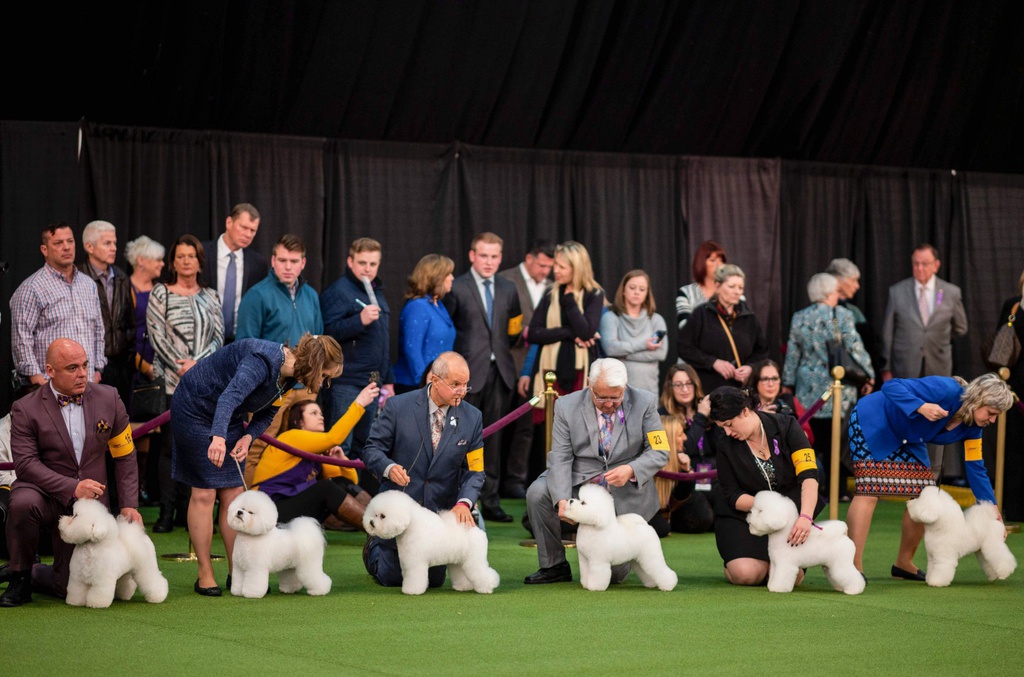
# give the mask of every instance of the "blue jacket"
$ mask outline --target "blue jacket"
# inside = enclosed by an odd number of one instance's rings
[[[268,276],[252,287],[245,294],[239,304],[235,334],[236,340],[244,338],[259,338],[296,347],[304,333],[321,334],[324,330],[319,298],[315,290],[299,278],[294,302],[287,287],[271,271]]]
[[[435,359],[443,352],[452,350],[456,335],[456,330],[445,306],[441,303],[433,304],[428,297],[424,296],[407,301],[401,313],[399,323],[399,357],[394,369],[394,378],[396,383],[412,386],[418,386],[424,374]]]
[[[380,310],[379,320],[367,326],[363,325],[359,315],[365,305],[369,304],[369,298],[360,280],[348,271],[320,294],[320,303],[324,324],[324,332],[337,340],[343,349],[345,363],[342,375],[331,382],[339,384],[365,386],[372,371],[379,371],[382,384],[394,383],[390,361],[389,334],[390,311],[383,293],[383,285],[376,279],[372,283]]]
[[[972,492],[979,501],[995,502],[994,494],[982,457],[982,428],[975,425],[960,424],[951,430],[944,429],[950,417],[931,422],[916,411],[922,404],[931,403],[941,406],[952,417],[960,409],[963,390],[957,381],[949,377],[931,376],[917,379],[893,379],[885,383],[880,390],[860,400],[856,408],[867,446],[876,461],[881,461],[901,447],[913,455],[920,463],[930,467],[927,444],[949,444],[964,441],[965,469]]]
[[[436,452],[432,450],[429,419],[428,386],[424,388],[389,398],[374,423],[362,454],[368,470],[381,480],[381,490],[402,490],[423,506],[433,511],[450,509],[462,498],[475,505],[484,482],[483,463],[482,415],[478,409],[464,401],[457,407],[449,407],[446,423]],[[410,477],[410,483],[404,489],[383,478],[383,473],[392,462],[401,465]]]

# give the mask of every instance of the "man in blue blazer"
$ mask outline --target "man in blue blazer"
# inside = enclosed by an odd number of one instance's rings
[[[469,368],[461,356],[453,352],[444,352],[433,363],[425,388],[390,398],[373,425],[362,455],[367,468],[381,483],[381,491],[401,490],[429,510],[451,510],[467,528],[476,528],[471,512],[484,482],[483,467],[482,416],[478,409],[462,401],[470,376]],[[369,537],[362,553],[366,570],[383,586],[400,586],[403,580],[395,540]],[[436,566],[429,569],[429,587],[440,587],[445,582],[446,566]]]

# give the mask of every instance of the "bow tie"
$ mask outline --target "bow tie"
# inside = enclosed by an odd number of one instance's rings
[[[69,404],[75,404],[79,406],[83,406],[83,395],[81,394],[68,396],[68,395],[57,394],[57,400],[60,407],[63,407]]]

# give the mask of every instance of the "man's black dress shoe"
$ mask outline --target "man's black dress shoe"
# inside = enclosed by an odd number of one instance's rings
[[[916,573],[910,572],[894,565],[891,567],[891,575],[893,578],[924,582],[926,579],[926,572],[923,570],[917,569]]]
[[[0,565],[0,583],[8,583],[13,580],[15,573],[11,571],[8,564]]]
[[[216,585],[204,588],[199,585],[199,582],[197,578],[194,587],[194,591],[198,594],[211,597],[218,597],[222,596],[222,589]]]
[[[570,582],[573,580],[570,566],[567,561],[551,567],[542,567],[536,572],[528,576],[524,580],[524,584],[543,584],[563,582]]]
[[[0,597],[0,607],[17,607],[32,602],[31,585],[31,572],[11,572],[10,582],[5,592]]]
[[[153,533],[168,533],[173,531],[174,523],[172,513],[162,511],[160,515],[154,524],[153,529]]]
[[[513,517],[505,512],[501,507],[496,507],[492,509],[481,508],[481,514],[485,521],[489,521],[503,523],[508,523],[513,521]]]

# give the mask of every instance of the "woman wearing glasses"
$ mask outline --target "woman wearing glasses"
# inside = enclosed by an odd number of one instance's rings
[[[751,395],[756,397],[758,404],[758,410],[770,413],[791,415],[799,419],[805,413],[805,409],[801,402],[791,393],[782,390],[779,364],[769,359],[753,364],[750,376],[746,382],[745,387]],[[814,437],[809,421],[801,426],[809,440],[813,443]]]
[[[848,354],[864,369],[870,379],[860,391],[864,396],[872,392],[874,373],[870,358],[856,329],[853,312],[839,305],[838,279],[828,273],[820,273],[812,276],[806,287],[811,305],[793,315],[783,373],[783,384],[794,392],[796,398],[809,406],[824,394],[831,384],[827,346],[827,342],[838,333]],[[815,450],[821,469],[822,491],[828,496],[829,460],[831,456],[831,432],[832,402],[830,399],[810,420]],[[846,419],[857,400],[857,389],[853,386],[844,386],[842,397],[842,417]],[[840,465],[840,497],[844,502],[850,500],[846,486],[849,475],[848,460]],[[848,458],[847,442],[843,441],[843,455]],[[842,426],[845,435],[846,427],[845,421]]]

